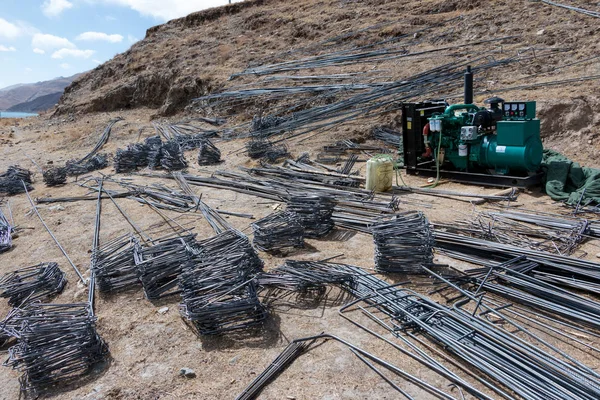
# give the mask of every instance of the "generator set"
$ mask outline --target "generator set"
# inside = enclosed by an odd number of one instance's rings
[[[433,101],[421,103],[403,104],[403,163],[407,173],[446,177],[455,180],[495,186],[528,186],[539,182],[542,174],[538,172],[542,160],[543,148],[540,136],[540,121],[536,117],[536,102],[506,101],[498,97],[493,97],[484,101],[485,108],[473,104],[473,74],[468,66],[465,76],[465,94],[464,103],[449,105],[443,101]]]

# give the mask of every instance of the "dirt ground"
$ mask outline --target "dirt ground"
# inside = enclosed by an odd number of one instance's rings
[[[359,329],[338,315],[338,309],[344,302],[333,291],[326,302],[314,304],[292,299],[275,301],[271,306],[269,320],[262,332],[249,337],[227,336],[200,340],[185,324],[178,313],[179,296],[174,296],[153,304],[144,298],[142,289],[110,296],[97,295],[98,332],[109,344],[112,360],[105,369],[77,387],[51,393],[50,398],[58,399],[231,399],[241,392],[282,350],[291,340],[324,332],[336,335],[366,349],[441,388],[448,384],[436,374]],[[0,172],[15,163],[34,171],[49,164],[60,165],[69,159],[83,156],[93,147],[109,119],[119,115],[126,119],[116,125],[109,141],[103,150],[112,153],[118,148],[153,134],[150,123],[151,111],[142,109],[120,113],[90,114],[62,120],[38,118],[23,120],[0,120]],[[397,394],[380,378],[345,348],[334,342],[329,341],[302,356],[277,380],[263,392],[263,399],[397,399]],[[21,229],[13,250],[0,256],[0,273],[42,262],[56,261],[67,274],[68,284],[64,292],[53,301],[63,303],[86,301],[86,290],[31,210],[25,195],[17,195],[6,199],[10,204],[16,225]],[[87,276],[94,228],[95,201],[39,205],[40,213],[75,263]],[[293,259],[318,260],[343,254],[334,261],[373,269],[374,251],[371,236],[358,234],[346,242],[308,240],[308,248],[288,257]],[[411,194],[401,196],[403,210],[423,210],[431,221],[453,221],[490,205],[474,206],[468,202]],[[272,213],[276,203],[240,193],[193,186],[207,204],[221,210],[249,213],[257,219]],[[243,146],[243,141],[216,142],[226,162],[214,167],[197,167],[194,152],[187,152],[190,174],[206,175],[216,170],[234,170],[239,166],[255,165],[243,154],[235,152]],[[112,204],[104,200],[101,223],[100,243],[132,230]],[[118,203],[137,224],[148,231],[162,225],[160,217],[135,201],[119,198]],[[517,203],[521,208],[558,213],[568,212],[534,187],[520,194]],[[66,186],[49,188],[42,183],[41,174],[37,172],[32,197],[63,197],[83,195],[88,192],[70,177]],[[13,400],[19,397],[19,372],[0,367],[0,398]],[[169,216],[194,227],[199,240],[214,234],[200,214],[181,214],[166,212]],[[291,146],[293,156],[299,155],[297,148],[313,154],[324,145],[333,143],[340,136],[336,132],[324,134],[300,145]],[[439,188],[474,193],[493,193],[496,189],[448,183]],[[250,235],[250,219],[230,216],[228,220],[237,228]],[[600,250],[593,240],[582,247],[585,258],[595,260]],[[148,185],[158,181],[175,188],[173,181],[130,175],[132,181]],[[416,398],[424,399],[432,396],[401,380],[400,385]],[[261,253],[267,269],[281,264],[284,259]],[[594,354],[581,354],[581,358],[592,368],[600,367],[600,363]],[[198,377],[189,379],[179,377],[179,370],[185,367],[194,369]],[[436,261],[463,268],[464,264],[436,255]],[[419,185],[425,182],[421,177],[405,177],[409,185]],[[6,301],[0,302],[0,318],[10,311]],[[426,282],[416,289],[425,294],[430,285]],[[101,172],[105,174],[115,173],[110,166]],[[164,315],[157,311],[162,307],[169,307]],[[399,283],[404,277],[395,277],[391,280]]]

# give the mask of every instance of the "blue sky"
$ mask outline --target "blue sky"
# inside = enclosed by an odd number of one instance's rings
[[[188,14],[195,11],[226,4],[229,0],[0,0],[0,88],[20,83],[28,83],[52,79],[61,76],[68,76],[91,69],[129,48],[134,42],[143,38],[147,28]]]

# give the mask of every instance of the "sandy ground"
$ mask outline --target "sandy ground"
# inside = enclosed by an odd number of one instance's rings
[[[271,305],[271,316],[263,332],[249,337],[229,336],[201,340],[185,325],[178,312],[178,295],[153,304],[145,299],[141,288],[111,296],[97,295],[98,331],[110,347],[112,360],[105,369],[77,387],[51,393],[53,399],[226,399],[233,398],[272,361],[291,340],[325,332],[337,335],[378,355],[441,388],[448,384],[431,371],[353,326],[337,314],[343,300],[336,300],[338,292],[331,292],[328,301],[314,304],[296,299],[279,300]],[[104,150],[114,154],[115,149],[137,140],[153,134],[146,109],[124,113],[97,114],[78,117],[73,121],[51,121],[40,118],[24,121],[0,120],[0,172],[15,163],[35,171],[34,160],[42,168],[52,162],[56,165],[85,154],[92,148],[110,118],[121,115],[126,119],[116,126]],[[397,399],[397,393],[346,349],[333,342],[327,342],[298,359],[283,375],[263,392],[263,399]],[[0,273],[42,262],[56,261],[67,274],[69,282],[65,291],[53,301],[63,303],[85,301],[88,293],[36,217],[30,213],[31,208],[24,194],[8,198],[16,223],[21,229],[13,250],[0,256]],[[94,228],[95,202],[60,203],[60,207],[39,206],[39,211],[75,263],[87,276]],[[373,245],[370,236],[358,234],[346,242],[308,240],[309,248],[289,256],[294,259],[317,260],[343,254],[336,261],[373,269]],[[474,206],[467,202],[411,194],[403,197],[402,210],[420,209],[433,221],[452,221],[489,205]],[[193,187],[210,206],[227,211],[249,213],[258,219],[272,212],[275,204],[252,196],[221,190]],[[215,167],[197,167],[192,151],[187,154],[191,174],[207,174],[217,169],[233,170],[238,166],[254,165],[247,157],[234,151],[244,146],[242,141],[216,142],[226,161]],[[101,228],[101,243],[132,230],[112,204],[104,201]],[[117,202],[138,225],[148,230],[161,225],[161,218],[146,207],[126,198]],[[517,204],[523,208],[560,213],[566,211],[535,188],[520,194]],[[64,187],[48,188],[42,183],[41,174],[37,172],[32,197],[69,197],[88,193],[72,179]],[[0,367],[0,399],[16,399],[19,395],[18,372]],[[194,227],[199,239],[210,237],[214,233],[199,214],[182,216],[167,212],[169,216]],[[321,146],[332,143],[340,136],[329,132],[297,147],[312,153]],[[495,189],[449,183],[439,188],[474,193],[492,193]],[[594,260],[600,251],[596,242],[590,242],[581,247],[585,258]],[[237,228],[249,234],[252,220],[229,216],[229,221]],[[425,399],[431,396],[405,381],[398,381],[414,398]],[[594,355],[578,351],[577,355],[593,368],[599,367],[600,363]],[[284,259],[260,253],[268,269],[280,264]],[[198,376],[194,380],[178,377],[179,368],[193,368]],[[146,184],[162,181],[131,175],[132,181]],[[460,263],[438,256],[437,261],[464,268]],[[6,301],[0,302],[0,318],[10,311]],[[416,185],[425,183],[421,178],[407,177],[407,184]],[[430,284],[424,281],[417,289],[426,294]],[[165,314],[158,313],[158,308],[169,307]],[[173,181],[163,180],[166,185],[175,187]],[[391,281],[401,281],[404,277],[394,277]],[[111,167],[101,173],[114,173]]]

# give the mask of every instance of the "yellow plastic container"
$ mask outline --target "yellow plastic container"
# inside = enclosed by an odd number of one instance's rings
[[[394,163],[391,157],[387,155],[379,155],[381,156],[376,156],[367,161],[366,176],[366,182],[365,189],[380,192],[385,192],[391,189],[393,184],[394,168]]]

